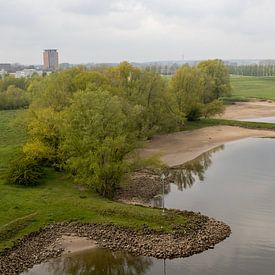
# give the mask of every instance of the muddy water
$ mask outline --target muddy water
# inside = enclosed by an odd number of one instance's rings
[[[233,142],[206,153],[194,161],[172,170],[173,181],[165,197],[165,206],[171,208],[187,209],[200,212],[224,221],[231,226],[232,236],[219,244],[213,249],[185,259],[165,260],[158,260],[146,257],[133,257],[126,253],[114,253],[100,249],[94,250],[80,254],[65,257],[34,267],[28,274],[110,274],[152,274],[156,275],[163,274],[177,275],[182,274],[234,275],[243,274],[255,275],[262,274],[275,274],[275,139],[246,139],[241,141]]]

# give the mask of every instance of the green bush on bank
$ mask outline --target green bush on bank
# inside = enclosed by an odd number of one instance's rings
[[[22,155],[18,156],[16,159],[11,162],[8,172],[8,183],[11,184],[26,186],[35,186],[39,184],[41,178],[43,177],[44,173],[43,169],[41,165],[38,160],[31,158],[29,158],[22,154]]]

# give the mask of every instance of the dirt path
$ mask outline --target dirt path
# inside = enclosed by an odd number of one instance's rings
[[[275,102],[273,101],[258,101],[254,102],[239,102],[233,105],[227,106],[225,113],[221,116],[221,118],[228,119],[236,119],[247,118],[266,117],[275,116]]]
[[[147,143],[145,147],[141,151],[141,156],[146,157],[154,155],[160,155],[161,160],[165,162],[169,166],[179,165],[185,162],[193,159],[206,151],[230,141],[251,137],[275,137],[275,131],[258,130],[248,129],[238,127],[224,126],[214,126],[192,131],[180,132],[165,135],[157,136]]]

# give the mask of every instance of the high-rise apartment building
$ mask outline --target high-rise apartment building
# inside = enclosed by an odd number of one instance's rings
[[[45,70],[54,71],[58,69],[59,63],[58,58],[58,54],[57,49],[45,49],[43,53],[44,69]]]

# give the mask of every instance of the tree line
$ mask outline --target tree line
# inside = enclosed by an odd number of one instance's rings
[[[234,66],[230,66],[228,67],[230,74],[235,75],[249,76],[268,77],[275,76],[275,64],[273,65],[262,65],[254,64],[252,65],[248,65]]]
[[[100,68],[89,70],[83,67],[74,68],[54,73],[46,77],[33,78],[28,87],[31,100],[26,125],[29,137],[20,155],[11,165],[8,177],[10,183],[29,185],[37,184],[43,173],[43,167],[51,166],[58,170],[65,170],[73,177],[76,182],[88,185],[94,190],[105,197],[113,197],[121,181],[122,177],[135,168],[135,159],[131,154],[135,148],[139,147],[141,142],[156,134],[177,131],[183,129],[186,120],[195,120],[214,115],[223,111],[223,104],[219,97],[230,95],[231,89],[228,71],[222,60],[210,60],[199,63],[197,67],[184,66],[178,69],[172,78],[166,78],[155,72],[137,68],[125,62],[111,68]]]

